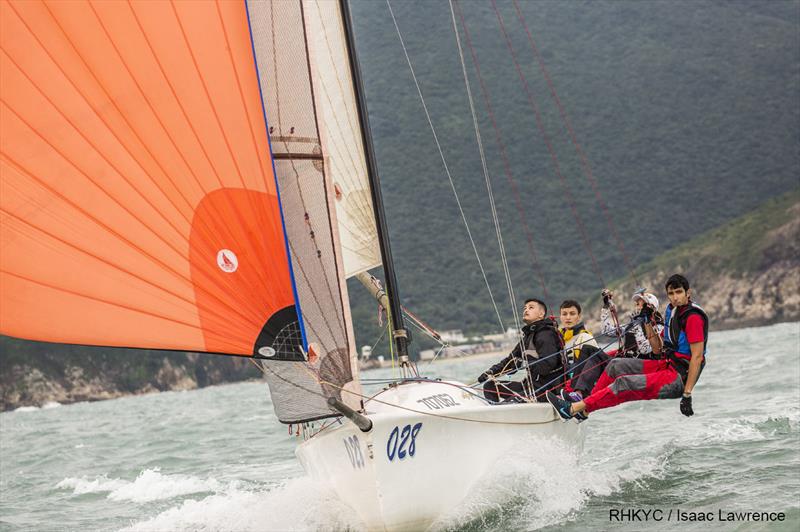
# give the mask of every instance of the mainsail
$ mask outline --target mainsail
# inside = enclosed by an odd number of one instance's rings
[[[177,350],[268,357],[265,363],[276,413],[286,423],[330,416],[325,399],[358,385],[344,276],[375,266],[378,254],[369,199],[357,135],[349,132],[352,91],[348,70],[342,67],[339,3],[141,2],[10,2],[0,4],[0,246],[0,333],[22,338],[64,343]],[[315,38],[305,39],[313,24]]]

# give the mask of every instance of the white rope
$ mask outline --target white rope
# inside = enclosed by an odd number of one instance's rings
[[[386,0],[387,5],[399,39],[404,54],[414,82],[436,145],[459,210],[486,286],[501,329],[500,330],[504,332],[505,328],[489,284],[487,276],[470,229],[445,158],[434,126],[431,118],[409,56],[400,30],[390,3],[390,0]]]
[[[466,69],[463,51],[453,6],[452,0],[449,0],[452,22],[458,48],[461,65],[477,142],[490,203],[493,221],[495,228],[498,243],[510,302],[517,331],[520,331],[520,321],[509,268],[501,230],[492,188],[484,150],[477,120],[472,94]],[[520,346],[524,351],[524,346]]]

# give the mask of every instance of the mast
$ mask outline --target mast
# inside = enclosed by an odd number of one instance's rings
[[[354,91],[357,104],[357,111],[365,151],[368,175],[379,243],[390,307],[389,309],[393,331],[392,337],[397,349],[399,362],[403,368],[407,368],[409,363],[408,352],[408,345],[410,337],[404,323],[401,304],[391,250],[374,150],[368,118],[368,114],[358,60],[356,54],[349,0],[340,0],[345,34],[349,55],[350,66],[354,84]]]

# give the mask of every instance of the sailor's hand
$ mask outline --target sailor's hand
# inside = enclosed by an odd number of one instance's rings
[[[653,307],[648,304],[644,304],[638,316],[644,319],[645,323],[651,322],[653,315],[654,311]]]
[[[694,415],[692,404],[692,399],[691,395],[687,395],[683,394],[680,404],[680,410],[682,414],[688,417]]]
[[[613,293],[608,289],[603,289],[601,293],[601,294],[603,301],[603,307],[605,308],[609,308],[611,303],[611,300],[613,296]]]
[[[489,379],[492,375],[488,372],[483,372],[477,379],[478,383],[482,383]]]

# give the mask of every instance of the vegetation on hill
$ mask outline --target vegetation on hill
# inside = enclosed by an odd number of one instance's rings
[[[790,248],[762,238],[767,227],[784,227],[777,202],[753,217],[733,219],[797,187],[800,170],[800,105],[800,3],[796,1],[682,0],[655,2],[517,0],[538,47],[630,262],[642,271],[689,264],[725,278],[733,286],[773,255],[797,265],[797,237]],[[513,321],[508,294],[447,2],[394,1],[393,7],[501,317],[497,319],[385,2],[352,1],[357,41],[403,305],[439,329],[460,328],[469,333],[494,332]],[[623,256],[554,101],[511,1],[497,3],[517,60],[540,111],[547,146],[490,2],[460,2],[508,162],[507,172],[464,32],[460,33],[517,303],[528,295],[543,295],[542,276],[552,306],[565,297],[587,300],[607,283],[626,275]],[[225,357],[58,346],[0,338],[3,395],[24,393],[33,367],[44,382],[81,367],[79,379],[122,392],[206,384],[259,376],[249,363]],[[372,345],[382,333],[375,320],[375,304],[355,282],[350,287],[358,345]],[[535,268],[525,224],[541,269]],[[599,275],[593,272],[590,250],[596,259]],[[415,349],[427,346],[416,334]],[[553,153],[564,181],[554,171]],[[375,351],[385,353],[385,338]],[[582,242],[581,224],[590,243]]]
[[[796,96],[800,90],[800,5],[797,1],[555,2],[518,2],[592,172],[595,182],[633,268],[796,187],[800,168],[800,110]],[[523,227],[527,224],[552,306],[569,297],[583,301],[626,272],[623,256],[537,63],[512,2],[496,3],[566,182],[560,181],[490,2],[460,2],[519,196],[511,187],[463,31],[461,37],[516,298],[544,294]],[[385,2],[354,2],[353,7],[362,68],[403,304],[436,327],[486,333],[500,328]],[[513,320],[447,1],[391,3],[504,324]],[[372,344],[381,332],[375,324],[373,305],[353,286],[359,344]],[[600,275],[594,273],[589,248],[596,259]],[[581,238],[581,222],[588,236],[588,247]],[[578,219],[569,206],[572,195]]]
[[[638,268],[636,272],[637,282],[627,277],[611,282],[610,287],[619,295],[618,300],[623,310],[629,310],[630,303],[628,299],[638,284],[647,288],[663,299],[663,283],[670,274],[679,272],[687,276],[692,284],[694,300],[701,304],[712,316],[712,328],[726,328],[765,324],[800,319],[800,189],[796,189],[788,193],[768,201],[760,207],[660,255]],[[587,304],[586,315],[590,318],[599,314],[600,298],[598,294]]]

